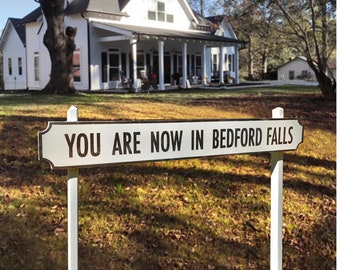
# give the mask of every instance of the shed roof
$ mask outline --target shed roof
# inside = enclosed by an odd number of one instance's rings
[[[235,39],[228,38],[221,36],[216,36],[210,32],[204,31],[186,31],[172,30],[168,29],[166,30],[157,28],[147,27],[128,25],[117,24],[101,23],[96,23],[97,26],[104,25],[111,27],[114,32],[114,28],[129,32],[133,35],[139,35],[152,37],[175,38],[193,40],[201,40],[213,43],[223,43],[244,45],[246,42]]]

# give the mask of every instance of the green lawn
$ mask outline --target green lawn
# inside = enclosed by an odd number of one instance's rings
[[[93,94],[85,93],[74,96],[50,96],[27,93],[0,93],[0,130],[1,134],[0,171],[0,269],[67,269],[67,174],[64,170],[51,171],[49,165],[37,159],[37,132],[45,129],[49,120],[66,120],[66,112],[71,105],[78,106],[80,120],[198,119],[243,118],[270,118],[272,109],[278,106],[285,108],[285,117],[297,117],[305,129],[304,143],[295,151],[284,153],[283,252],[283,269],[335,269],[335,167],[336,163],[335,136],[335,102],[324,101],[315,87],[282,86],[234,90],[228,89],[187,90],[130,94]],[[270,155],[266,153],[170,161],[139,163],[97,168],[81,169],[79,180],[79,269],[269,269],[270,225]]]

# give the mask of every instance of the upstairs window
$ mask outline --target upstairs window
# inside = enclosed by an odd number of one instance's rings
[[[165,22],[165,3],[161,2],[157,2],[157,11],[158,21],[161,21]]]
[[[172,23],[174,22],[174,18],[173,14],[169,14],[165,12],[166,10],[165,6],[165,2],[157,1],[157,10],[149,10],[148,13],[148,19],[151,20],[165,22]]]

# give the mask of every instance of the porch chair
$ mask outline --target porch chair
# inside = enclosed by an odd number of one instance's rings
[[[132,85],[132,84],[131,80],[127,78],[123,71],[121,71],[121,85],[123,89],[131,89]]]

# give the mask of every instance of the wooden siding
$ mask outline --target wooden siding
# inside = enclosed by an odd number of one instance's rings
[[[8,30],[10,33],[6,42],[3,49],[3,62],[4,90],[21,90],[27,88],[26,75],[26,54],[24,46],[17,33],[12,25],[10,25]],[[18,59],[21,58],[22,64],[22,73],[20,76],[19,71]],[[8,59],[11,59],[11,74],[9,74]]]

